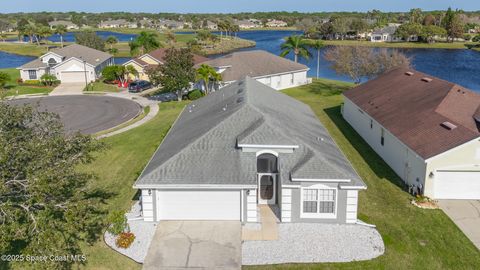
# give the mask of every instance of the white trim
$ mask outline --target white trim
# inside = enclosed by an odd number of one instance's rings
[[[81,63],[89,66],[93,68],[95,68],[101,64],[107,61],[107,60],[103,62],[98,62],[100,63],[96,66],[93,65],[85,61],[85,64],[83,60],[75,57],[71,57],[66,60],[62,62],[61,62],[56,65],[50,68],[55,69],[56,69],[64,64],[73,60],[76,60]]]
[[[347,182],[347,183],[351,181],[351,179],[322,179],[304,178],[292,178],[291,180],[295,182],[295,181],[302,182]]]
[[[243,148],[267,148],[274,149],[292,149],[290,148],[296,149],[300,147],[297,145],[268,145],[250,144],[239,144],[236,146]]]
[[[351,190],[365,190],[368,188],[365,186],[342,186],[341,184],[340,189]]]
[[[277,159],[279,155],[278,152],[270,150],[259,150],[261,151],[257,151],[256,154],[257,159],[260,155],[265,154],[271,154],[277,157]]]
[[[154,184],[150,185],[134,185],[133,188],[140,189],[155,189],[160,190],[181,189],[196,189],[200,190],[217,189],[224,189],[228,190],[230,189],[234,190],[239,189],[246,189],[257,188],[257,186],[255,185],[221,185],[207,184],[205,185],[193,184],[177,185],[159,184],[156,185]]]
[[[480,141],[480,137],[478,137],[470,141],[464,143],[455,147],[445,151],[441,153],[431,157],[427,159],[425,159],[425,163],[427,163],[431,161],[432,160],[449,153],[452,151],[458,150],[456,149],[459,148],[476,141]]]
[[[243,222],[244,222],[244,190],[240,190],[240,221]]]
[[[135,59],[132,59],[122,64],[124,66],[126,66],[132,62],[136,63],[137,64],[143,68],[147,66],[148,66],[148,64],[144,65],[141,64],[135,61]]]
[[[278,73],[263,75],[258,76],[254,77],[252,77],[250,78],[257,79],[265,78],[269,77],[282,75],[295,73],[306,72],[307,72],[311,69],[309,68],[305,69],[291,71],[287,71]]]
[[[301,188],[301,186],[299,185],[282,185],[282,188]]]
[[[162,62],[148,53],[147,53],[145,54],[144,54],[138,57],[137,58],[145,62],[145,61],[140,58],[146,57],[150,57],[149,58],[155,61],[160,65],[161,65],[164,63]]]
[[[50,54],[52,54],[62,59],[63,59],[64,56],[63,56],[51,51],[48,52],[38,57],[39,59],[43,59],[45,57]]]
[[[338,208],[338,189],[333,187],[326,186],[321,184],[317,184],[319,185],[315,185],[308,187],[302,187],[300,191],[300,218],[307,218],[328,219],[335,219],[337,218]],[[334,202],[334,213],[304,213],[303,210],[303,194],[305,189],[318,190],[326,190],[330,189],[335,191]],[[319,201],[317,197],[317,199],[317,204]],[[317,206],[318,208],[318,203]]]

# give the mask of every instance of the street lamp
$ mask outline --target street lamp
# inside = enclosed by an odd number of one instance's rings
[[[88,92],[88,86],[87,73],[86,66],[86,62],[87,61],[83,60],[84,67],[84,71],[85,81],[86,89]]]

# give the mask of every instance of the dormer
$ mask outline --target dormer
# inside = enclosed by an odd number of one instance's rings
[[[44,63],[49,65],[50,67],[62,62],[63,61],[63,57],[53,52],[48,52],[40,57],[41,61]]]

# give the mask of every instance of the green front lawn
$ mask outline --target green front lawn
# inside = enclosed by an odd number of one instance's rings
[[[84,91],[93,92],[118,92],[120,91],[118,87],[117,86],[113,84],[109,84],[105,83],[102,81],[98,81],[89,84],[88,89],[84,89]]]
[[[245,267],[247,269],[480,269],[480,253],[446,215],[441,210],[422,210],[409,204],[412,197],[402,190],[401,180],[395,174],[354,131],[343,119],[339,112],[342,101],[341,91],[351,88],[352,84],[326,80],[314,80],[313,84],[306,86],[285,90],[285,93],[311,106],[317,115],[368,186],[368,190],[360,192],[359,218],[366,222],[376,224],[385,242],[386,250],[384,255],[369,261],[345,263],[310,264],[294,264],[273,266]],[[128,210],[135,195],[132,185],[186,103],[171,102],[160,104],[160,112],[151,122],[122,134],[108,138],[103,140],[111,147],[99,156],[95,163],[84,169],[97,173],[98,181],[92,184],[112,193],[112,197],[106,202],[109,210],[121,209]],[[100,240],[94,246],[83,245],[83,251],[88,259],[85,268],[92,269],[141,269],[140,265],[113,251]]]
[[[50,87],[31,85],[20,85],[16,82],[18,78],[19,80],[20,76],[19,70],[18,70],[14,68],[10,68],[6,69],[0,69],[0,72],[3,72],[9,74],[11,79],[7,84],[6,87],[7,91],[6,92],[6,96],[22,95],[31,94],[47,94],[52,91],[54,87]]]

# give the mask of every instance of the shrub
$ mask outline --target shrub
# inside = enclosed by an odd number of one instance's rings
[[[116,240],[116,245],[117,247],[126,249],[127,248],[132,244],[135,239],[135,235],[133,233],[129,232],[123,232],[119,234]]]
[[[200,98],[204,95],[202,91],[198,89],[196,89],[188,93],[188,99],[192,100],[196,100]]]
[[[112,211],[108,217],[108,222],[109,226],[107,230],[110,233],[114,235],[118,235],[124,232],[128,225],[127,224],[127,219],[124,214],[123,211]]]
[[[24,82],[22,78],[19,78],[16,80],[17,84],[23,84]]]
[[[475,42],[480,42],[480,34],[476,35],[475,37],[473,37],[472,41]]]
[[[49,74],[45,74],[40,77],[40,81],[43,85],[48,86],[52,86],[58,84],[59,80],[57,79],[55,75]]]
[[[9,74],[2,72],[0,72],[0,88],[1,88],[5,87],[8,81],[10,81],[11,78]]]
[[[40,81],[38,80],[26,80],[22,82],[24,83],[22,84],[29,85],[40,85]]]

